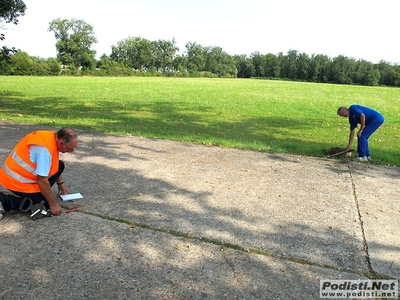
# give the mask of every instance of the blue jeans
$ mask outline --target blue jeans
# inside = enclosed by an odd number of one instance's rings
[[[16,195],[11,195],[5,194],[0,192],[0,201],[3,205],[5,211],[19,210],[21,204],[24,198],[31,198],[33,201],[33,203],[39,203],[44,200],[44,196],[40,192],[34,193],[26,193],[18,191],[15,191],[9,190]],[[65,166],[64,162],[60,160],[59,163],[59,168],[57,173],[52,176],[48,179],[51,187],[53,186],[64,170]],[[49,206],[45,200],[45,204],[45,205],[48,210]],[[28,207],[29,203],[26,204],[27,207],[23,207],[24,210]]]
[[[384,121],[384,117],[380,115],[375,117],[369,122],[366,124],[364,129],[362,132],[360,137],[358,137],[358,151],[359,157],[367,157],[371,156],[370,154],[368,142],[369,137],[381,126]]]

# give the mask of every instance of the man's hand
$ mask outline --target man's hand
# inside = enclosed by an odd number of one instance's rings
[[[54,215],[60,215],[62,211],[61,207],[57,202],[51,205],[50,206],[50,212]]]
[[[39,188],[43,196],[46,200],[49,206],[50,206],[50,210],[53,215],[57,215],[61,214],[61,207],[56,200],[52,193],[50,184],[47,177],[37,175],[37,182],[39,186]]]
[[[61,195],[67,195],[68,193],[68,189],[66,185],[64,184],[66,183],[61,183],[63,184],[58,185],[58,194]]]

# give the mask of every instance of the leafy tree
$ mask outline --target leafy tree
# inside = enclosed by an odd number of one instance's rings
[[[26,7],[25,3],[21,0],[0,0],[0,23],[3,21],[17,25],[19,21],[17,19],[25,14]],[[11,54],[16,52],[15,48],[9,48],[3,45],[0,51],[0,62],[2,65],[2,72],[8,68],[8,62],[7,62],[10,58]],[[5,40],[5,34],[0,33],[0,41]],[[0,29],[4,29],[4,27],[0,25]]]
[[[263,77],[265,76],[264,67],[265,63],[264,58],[264,56],[257,51],[255,52],[253,52],[250,56],[253,62],[253,63],[255,70],[255,77]]]
[[[10,63],[11,64],[10,75],[32,75],[32,70],[33,62],[32,60],[26,52],[21,52],[23,51],[18,50],[15,54],[11,56]]]
[[[179,55],[175,57],[174,56],[173,65],[174,70],[178,72],[187,74],[187,57],[183,55]]]
[[[100,69],[104,69],[105,70],[109,68],[111,66],[112,62],[111,58],[105,54],[103,54],[100,58],[96,65],[96,68]]]
[[[138,37],[134,38],[130,37],[117,43],[117,46],[112,46],[112,52],[110,56],[112,60],[117,62],[122,63],[131,68],[136,69],[142,71],[153,68],[153,57],[152,44],[149,40]]]
[[[48,74],[46,75],[53,75],[51,76],[59,75],[61,71],[61,68],[59,63],[57,59],[55,58],[49,58],[45,60],[46,65],[47,63],[48,69]]]
[[[376,66],[377,68],[380,72],[380,78],[379,83],[380,85],[393,86],[392,75],[391,77],[393,67],[392,65],[385,61],[381,60]]]
[[[355,75],[353,81],[361,85],[374,86],[378,85],[379,81],[380,74],[379,70],[375,69],[373,64],[370,62],[363,60],[359,60],[358,62],[357,60]]]
[[[265,70],[265,77],[270,78],[277,78],[280,76],[281,68],[279,61],[279,58],[275,55],[271,53],[267,53],[269,54],[265,55],[265,65],[263,69]]]
[[[310,58],[307,53],[302,53],[297,55],[297,79],[303,81],[307,81],[308,79],[308,74],[310,62]]]
[[[11,54],[16,52],[16,50],[14,49],[10,49],[5,46],[3,46],[0,50],[0,74],[3,75],[9,75],[10,66]]]
[[[235,55],[234,58],[235,63],[237,71],[237,77],[242,78],[248,78],[252,77],[255,72],[255,69],[251,58],[249,58],[245,55]]]
[[[152,46],[152,50],[154,59],[154,64],[157,69],[162,69],[165,73],[167,70],[172,71],[174,68],[173,62],[176,54],[179,49],[176,45],[176,42],[174,38],[172,41],[170,41],[160,40],[151,42]]]
[[[25,75],[46,76],[50,76],[59,75],[61,68],[59,63],[56,58],[43,59],[43,58],[29,56],[28,53],[18,50],[6,60],[0,61],[0,74],[5,75]]]
[[[379,85],[380,73],[378,69],[373,69],[369,71],[368,76],[366,81],[366,85],[373,86],[377,86]]]
[[[298,62],[298,52],[295,50],[289,50],[284,60],[283,71],[282,77],[285,78],[290,78],[288,79],[295,80],[299,78],[297,78]]]
[[[206,69],[207,54],[208,50],[200,45],[194,42],[195,43],[187,43],[185,47],[186,47],[187,51],[187,67],[189,72],[193,73],[197,73],[201,71],[205,71]]]
[[[97,75],[110,76],[130,76],[134,75],[134,71],[129,67],[122,63],[113,60],[108,56],[104,54],[103,54],[98,62],[97,67],[99,69],[96,73]]]
[[[400,65],[394,65],[390,73],[391,80],[392,82],[392,86],[400,87]]]
[[[222,48],[218,47],[209,47],[207,53],[206,65],[205,70],[215,74],[220,77],[235,77],[237,72],[236,68],[235,63],[232,56],[228,55]]]
[[[340,55],[334,58],[333,58],[332,62],[330,65],[329,77],[329,81],[334,83],[341,84],[351,84],[352,82],[351,76],[353,71],[354,71],[355,61],[354,59],[351,59],[343,55]]]
[[[284,78],[284,69],[286,57],[282,52],[279,52],[277,55],[278,64],[280,67],[280,72],[279,76],[280,78]]]
[[[21,0],[1,0],[0,3],[0,23],[2,22],[2,18],[6,23],[12,23],[16,25],[18,24],[18,19],[19,17],[24,15],[25,13],[26,7],[25,3]],[[5,39],[5,35],[1,33],[0,36],[0,40],[4,40]],[[1,28],[3,28],[3,26],[0,27]]]
[[[31,61],[32,61],[31,70],[30,69],[31,74],[29,75],[42,76],[46,76],[50,75],[50,67],[45,59],[37,57],[30,57]],[[61,69],[60,66],[59,69]]]
[[[146,39],[138,39],[136,40],[137,50],[137,58],[138,68],[143,72],[144,68],[151,69],[154,65],[154,57],[152,51],[152,46],[150,41]]]
[[[308,80],[312,82],[315,82],[324,83],[328,81],[328,69],[331,62],[330,58],[328,56],[319,54],[317,55],[312,55],[310,59],[308,75]]]
[[[5,61],[11,60],[10,59],[11,54],[16,52],[15,48],[13,48],[11,49],[5,46],[2,46],[1,50],[0,48],[0,61],[6,60]]]
[[[97,43],[97,40],[94,35],[93,27],[84,21],[72,19],[70,20],[58,18],[50,22],[49,25],[48,31],[53,31],[55,35],[56,41],[57,57],[63,65],[67,65],[74,68],[93,69],[95,65],[95,57],[96,51],[90,49],[93,43]]]

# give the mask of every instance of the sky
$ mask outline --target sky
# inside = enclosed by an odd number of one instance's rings
[[[400,63],[400,44],[398,40],[400,1],[396,0],[271,0],[67,0],[23,0],[27,7],[24,16],[19,17],[19,25],[0,23],[6,30],[1,30],[6,36],[6,41],[0,41],[0,47],[4,45],[22,50],[30,55],[44,58],[56,57],[56,40],[53,32],[48,31],[49,23],[57,18],[82,20],[91,25],[98,43],[92,45],[98,59],[102,54],[111,55],[111,47],[130,37],[138,37],[152,41],[159,40],[175,40],[181,54],[185,53],[187,43],[195,43],[205,47],[220,47],[229,55],[244,54],[249,57],[253,52],[277,54],[281,52],[285,54],[291,49],[308,55],[323,54],[332,58],[341,55],[357,59],[362,59],[375,63],[383,60],[390,63]]]

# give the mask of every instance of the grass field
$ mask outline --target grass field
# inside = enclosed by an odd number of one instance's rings
[[[59,77],[0,77],[0,119],[7,121],[21,123],[48,125],[59,127],[69,126],[77,129],[110,133],[192,142],[209,145],[315,156],[324,156],[324,150],[334,147],[345,147],[348,141],[349,127],[347,119],[336,116],[337,107],[348,106],[354,103],[369,106],[381,112],[385,117],[385,123],[370,137],[370,148],[375,163],[400,166],[400,89],[394,88],[337,85],[245,79],[154,78],[131,77],[127,78]]]

